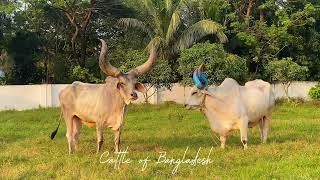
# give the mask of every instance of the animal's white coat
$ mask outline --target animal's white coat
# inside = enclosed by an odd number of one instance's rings
[[[241,86],[233,79],[227,78],[218,86],[210,87],[208,92],[206,91],[201,91],[194,88],[191,92],[191,94],[187,102],[187,106],[202,106],[201,108],[208,119],[212,130],[220,135],[221,145],[224,149],[225,138],[234,130],[240,129],[241,139],[245,148],[247,147],[247,137],[248,127],[252,127],[260,123],[261,137],[262,141],[265,142],[267,138],[268,125],[271,118],[272,110],[275,103],[275,99],[272,90],[271,85],[267,82],[260,80],[248,81],[245,86]]]

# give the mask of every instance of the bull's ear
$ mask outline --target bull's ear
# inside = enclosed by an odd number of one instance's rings
[[[139,82],[138,81],[135,85],[135,89],[139,92],[146,93],[147,91],[143,84]]]

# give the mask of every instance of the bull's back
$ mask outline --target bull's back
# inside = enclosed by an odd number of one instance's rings
[[[271,84],[265,81],[258,79],[256,80],[250,81],[245,84],[245,87],[252,88],[257,88],[264,92],[264,96],[265,98],[268,103],[268,107],[272,109],[274,107],[275,103],[275,98],[273,90]]]
[[[77,82],[75,82],[70,85],[69,85],[60,92],[59,97],[61,106],[64,111],[68,111],[70,114],[78,116],[81,119],[90,122],[95,122],[96,117],[101,110],[101,97],[103,100],[102,85],[89,84],[85,83]]]
[[[241,93],[244,104],[248,113],[249,118],[253,119],[257,119],[262,118],[262,117],[267,115],[272,109],[274,105],[274,97],[272,89],[270,84],[267,82],[260,80],[253,80],[255,81],[250,81],[246,83],[244,87],[242,88]]]
[[[238,94],[240,86],[234,79],[230,78],[226,78],[219,86],[211,87],[209,90],[209,92],[214,94],[216,96],[220,98],[220,99],[225,101],[229,101],[229,99],[234,99],[233,96],[235,96]]]

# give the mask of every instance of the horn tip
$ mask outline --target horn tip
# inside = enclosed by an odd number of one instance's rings
[[[201,64],[199,68],[200,71],[205,71],[206,67],[205,68],[205,64]]]
[[[101,43],[105,44],[106,42],[102,39],[98,39],[102,42]]]

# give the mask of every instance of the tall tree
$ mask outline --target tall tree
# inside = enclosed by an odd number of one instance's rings
[[[54,7],[63,11],[69,22],[73,27],[74,29],[73,34],[71,38],[71,46],[74,54],[75,52],[76,54],[76,40],[79,39],[80,41],[80,59],[78,60],[78,64],[83,67],[84,67],[86,62],[87,40],[87,32],[90,21],[92,17],[93,11],[98,1],[94,0],[87,1],[75,0],[61,0],[59,1],[50,1],[50,3]]]
[[[150,40],[148,47],[155,45],[159,47],[159,52],[162,59],[169,60],[169,62],[174,62],[177,54],[182,50],[187,48],[207,35],[215,34],[219,42],[223,43],[227,42],[227,38],[223,31],[223,27],[219,23],[206,19],[190,24],[186,23],[190,12],[188,6],[192,6],[192,3],[186,0],[181,0],[177,1],[171,0],[156,1],[148,0],[143,0],[144,9],[139,9],[149,16],[143,19],[131,18],[123,18],[119,20],[119,25],[126,28],[136,28],[141,30],[149,36]]]
[[[13,54],[14,60],[14,78],[11,83],[14,84],[28,84],[41,83],[42,78],[41,71],[37,68],[37,64],[39,57],[42,52],[39,48],[41,44],[40,40],[41,40],[39,36],[35,33],[29,32],[17,32],[15,37],[11,41],[9,45],[9,53]]]

